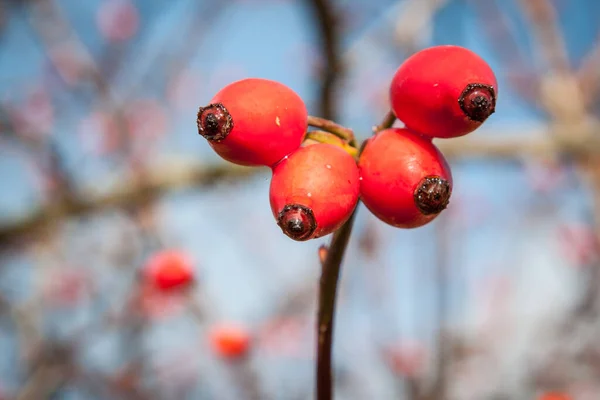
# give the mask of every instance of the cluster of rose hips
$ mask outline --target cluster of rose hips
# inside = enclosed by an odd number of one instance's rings
[[[274,216],[283,232],[292,239],[302,241],[323,236],[333,232],[349,219],[360,198],[369,210],[382,221],[396,227],[415,228],[430,222],[447,206],[452,190],[452,176],[447,160],[432,142],[432,138],[451,138],[465,135],[475,130],[494,112],[497,93],[497,81],[490,67],[480,56],[465,48],[447,45],[432,47],[418,52],[406,60],[395,73],[390,86],[391,107],[395,117],[405,124],[405,128],[390,128],[377,132],[358,151],[352,131],[333,122],[308,116],[305,104],[293,90],[282,84],[271,80],[252,78],[231,83],[216,94],[207,106],[200,108],[197,115],[198,130],[218,155],[233,163],[246,166],[266,166],[271,168],[270,203]],[[308,131],[308,125],[322,129]]]

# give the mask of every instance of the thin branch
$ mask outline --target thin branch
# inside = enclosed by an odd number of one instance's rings
[[[48,136],[41,134],[27,135],[23,130],[19,130],[17,124],[13,123],[8,117],[3,123],[5,129],[1,132],[29,151],[38,153],[31,161],[41,170],[45,171],[50,177],[54,184],[51,193],[64,198],[71,198],[76,196],[76,192],[71,175],[66,166],[55,136],[52,135]],[[8,104],[0,104],[0,118],[15,112],[14,106]]]
[[[51,0],[39,0],[31,2],[31,15],[30,22],[44,46],[52,53],[52,49],[58,46],[64,46],[66,52],[75,55],[77,60],[81,63],[80,67],[85,71],[84,78],[92,81],[100,94],[104,97],[110,97],[110,87],[104,78],[101,72],[95,63],[93,57],[81,40],[77,36],[57,5]],[[60,70],[60,67],[51,56],[51,60]]]
[[[57,365],[43,363],[42,365],[38,366],[35,372],[25,384],[16,398],[16,400],[34,400],[47,398],[65,382],[66,378],[65,374],[61,367]]]
[[[307,0],[307,4],[313,12],[321,38],[322,52],[324,56],[325,65],[321,75],[321,85],[319,99],[320,104],[319,107],[320,114],[324,118],[331,120],[337,120],[337,111],[335,105],[335,92],[337,83],[343,73],[343,66],[340,51],[338,21],[336,17],[333,2],[329,0]]]
[[[570,67],[567,52],[562,33],[558,25],[555,8],[549,0],[520,0],[521,7],[530,21],[539,42],[542,54],[550,69],[555,73],[569,73]]]
[[[265,392],[258,373],[250,358],[246,358],[233,363],[230,366],[232,370],[236,386],[243,391],[245,400],[268,400],[271,398]]]
[[[312,116],[308,116],[308,125],[329,132],[346,141],[352,146],[356,146],[356,141],[353,130],[349,128],[343,126],[333,121],[323,118]]]
[[[190,17],[183,27],[178,24],[174,25],[173,30],[165,34],[165,37],[176,35],[194,40],[194,45],[178,45],[177,54],[172,55],[173,49],[169,46],[164,46],[164,51],[160,52],[154,57],[146,63],[147,67],[142,71],[134,76],[123,94],[124,98],[120,99],[119,103],[124,103],[138,92],[140,88],[146,85],[149,80],[152,80],[157,68],[157,63],[167,61],[171,63],[171,67],[168,70],[170,76],[176,76],[189,66],[191,59],[198,54],[198,51],[208,37],[205,33],[209,31],[231,4],[230,2],[222,1],[204,2],[199,1],[195,2],[190,2],[190,9],[187,13]]]
[[[120,139],[123,146],[121,150],[122,154],[127,154],[131,146],[122,107],[118,107],[115,103],[111,89],[110,84],[96,63],[91,53],[80,38],[79,38],[60,8],[53,0],[37,0],[30,3],[30,23],[48,54],[53,54],[56,49],[63,48],[64,52],[74,56],[78,63],[82,79],[90,81],[94,86],[98,94],[99,103],[109,112],[113,119]],[[59,72],[61,68],[59,61],[50,55],[49,60]]]
[[[353,158],[357,159],[358,155],[358,149],[349,144],[338,137],[328,132],[317,130],[307,132],[305,138],[305,142],[310,141],[320,143],[326,143],[338,146],[343,149],[350,154]]]
[[[374,126],[372,129],[373,132],[376,133],[385,129],[390,128],[391,128],[397,119],[395,115],[392,111],[389,111],[384,118],[381,124]]]
[[[484,2],[477,0],[468,0],[472,5],[480,20],[482,28],[486,33],[489,40],[490,44],[499,55],[503,64],[504,69],[513,90],[514,90],[529,102],[536,104],[539,102],[538,96],[540,80],[536,70],[530,66],[526,56],[516,40],[516,35],[515,30],[511,23],[512,22],[498,5],[498,0],[492,0]]]
[[[584,98],[585,102],[588,106],[594,102],[598,96],[598,92],[600,91],[600,37],[598,37],[593,48],[588,52],[576,73],[580,88]]]
[[[141,183],[138,178],[125,179],[109,193],[104,195],[85,199],[58,199],[48,204],[39,210],[18,220],[0,227],[0,245],[28,233],[34,232],[65,217],[82,215],[112,207],[134,206],[146,202],[150,197],[159,195],[169,190],[194,186],[210,185],[220,180],[241,180],[260,172],[260,169],[239,167],[229,164],[206,166],[190,164],[158,166],[148,171]],[[519,138],[512,134],[509,138],[505,133],[481,132],[476,134],[449,140],[434,140],[436,144],[448,159],[470,159],[474,158],[518,160],[525,157],[552,158],[563,155],[586,156],[600,153],[600,138],[579,143],[566,143],[553,139],[564,135],[548,135],[550,128],[542,128],[533,132],[529,130]],[[379,129],[384,129],[387,125],[382,125]],[[523,130],[515,127],[514,131]],[[514,129],[507,129],[508,133]]]
[[[467,159],[474,158],[497,159],[517,159],[523,157],[534,157],[538,158],[551,157],[555,157],[559,152],[559,148],[553,141],[548,138],[534,138],[530,139],[524,138],[497,139],[473,137],[463,137],[450,140],[435,140],[434,142],[447,159]]]
[[[171,190],[192,186],[207,186],[222,180],[242,180],[262,170],[261,169],[240,167],[228,164],[207,166],[196,165],[176,166],[177,165],[155,167],[147,172],[142,183],[135,177],[128,179],[124,178],[110,193],[103,195],[86,198],[60,198],[52,202],[35,212],[19,220],[0,227],[0,246],[18,238],[24,234],[32,233],[60,221],[66,216],[82,216],[103,209],[114,207],[122,207],[145,203],[149,199]]]
[[[318,313],[318,327],[317,334],[318,338],[317,351],[317,375],[316,400],[331,400],[333,396],[332,357],[332,347],[334,316],[338,282],[342,260],[351,234],[353,223],[357,211],[356,208],[349,220],[337,231],[335,232],[330,244],[326,259],[322,265],[322,273],[320,281]]]

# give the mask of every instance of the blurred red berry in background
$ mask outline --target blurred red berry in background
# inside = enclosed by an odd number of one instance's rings
[[[537,400],[573,400],[573,398],[567,394],[566,393],[558,392],[546,392],[538,396]]]
[[[144,267],[144,272],[147,283],[152,287],[165,292],[187,288],[194,280],[194,271],[193,264],[190,257],[180,250],[165,250],[153,254],[148,260]]]
[[[226,323],[220,323],[212,327],[209,333],[209,340],[212,351],[219,356],[228,359],[238,359],[247,355],[250,349],[252,339],[249,330],[241,324],[228,322]]]

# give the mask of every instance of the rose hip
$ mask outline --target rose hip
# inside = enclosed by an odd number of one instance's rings
[[[356,162],[346,151],[335,145],[320,143],[300,148],[273,167],[273,173],[270,188],[270,201],[272,212],[284,234],[298,242],[327,235],[340,227],[351,215],[358,201],[359,191],[359,177]]]
[[[358,163],[360,175],[360,191],[361,199],[369,210],[382,221],[392,226],[404,228],[413,228],[421,226],[433,220],[448,204],[452,188],[452,178],[450,168],[442,154],[428,138],[406,129],[393,128],[382,131],[367,141]]]
[[[216,153],[226,160],[236,164],[248,166],[272,166],[284,157],[300,147],[307,129],[307,111],[303,100],[290,88],[280,83],[271,80],[255,78],[248,78],[227,85],[216,94],[207,106],[199,109],[197,119],[199,134],[205,138]]]
[[[463,136],[477,129],[495,110],[498,87],[496,78],[490,66],[477,54],[463,47],[448,45],[427,48],[412,55],[399,67],[394,76],[390,88],[391,105],[395,114],[407,127],[424,135],[443,138]]]
[[[166,292],[181,289],[189,286],[194,281],[194,273],[193,264],[190,258],[184,253],[178,250],[165,250],[156,253],[151,256],[145,265],[143,271],[147,283],[159,290]]]
[[[240,324],[230,323],[219,323],[211,328],[209,335],[209,339],[212,350],[219,356],[229,359],[238,359],[244,357],[249,351],[251,343],[251,336],[247,329]]]

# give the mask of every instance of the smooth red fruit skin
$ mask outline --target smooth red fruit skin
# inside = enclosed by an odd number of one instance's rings
[[[308,126],[307,121],[308,113],[304,102],[292,89],[276,81],[258,78],[248,78],[230,84],[220,90],[209,103],[222,103],[232,117],[233,127],[225,139],[218,141],[207,140],[216,153],[226,160],[236,164],[248,166],[272,166],[284,157],[300,147]]]
[[[221,323],[212,327],[209,333],[209,339],[212,350],[219,356],[229,359],[236,359],[245,356],[249,351],[251,344],[251,335],[243,326],[232,323]]]
[[[463,136],[477,129],[494,110],[498,89],[497,80],[490,66],[477,54],[465,48],[451,45],[443,45],[425,49],[416,53],[407,59],[396,71],[390,86],[390,97],[393,113],[409,128],[427,136],[446,138]],[[489,100],[487,110],[478,122],[467,116],[461,107],[460,100],[464,90],[471,84],[487,85],[492,88],[484,93],[484,98]]]
[[[161,291],[170,291],[183,288],[191,284],[194,279],[194,273],[193,264],[190,258],[184,253],[178,250],[166,250],[155,253],[151,256],[144,267],[144,272],[148,283],[152,286]]]
[[[380,132],[368,140],[358,162],[360,177],[360,191],[361,199],[365,205],[374,215],[387,224],[401,228],[415,228],[426,224],[434,219],[440,213],[424,215],[415,204],[415,191],[422,180],[429,176],[437,176],[447,181],[451,189],[452,177],[450,168],[442,154],[428,138],[404,128],[392,128]]]
[[[349,218],[357,204],[359,196],[359,177],[356,162],[349,154],[339,147],[331,144],[318,143],[299,149],[274,166],[270,188],[270,203],[273,214],[285,234],[295,240],[302,241],[320,237],[331,233],[339,228]],[[286,207],[291,205],[299,205],[311,211],[314,218],[314,230],[310,229],[308,221],[304,230],[295,236],[291,234],[280,218]]]

